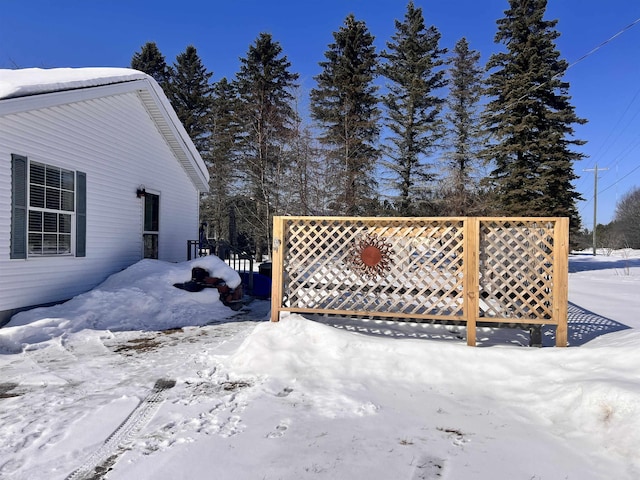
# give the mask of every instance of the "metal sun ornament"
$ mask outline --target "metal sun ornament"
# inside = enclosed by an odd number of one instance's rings
[[[367,233],[353,241],[352,250],[349,255],[349,260],[354,270],[367,279],[374,279],[382,275],[386,272],[390,271],[392,262],[391,255],[393,254],[392,245],[386,241],[386,237],[379,237],[374,234]]]

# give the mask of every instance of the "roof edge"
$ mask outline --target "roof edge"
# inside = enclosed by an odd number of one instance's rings
[[[0,68],[0,99],[16,98],[33,95],[93,87],[144,79],[148,75],[140,71],[127,68],[105,67],[88,67],[84,68],[55,68],[49,69],[33,68],[9,70]]]
[[[201,192],[209,192],[209,173],[203,160],[178,117],[161,87],[151,76],[137,70],[122,68],[84,68],[74,69],[65,68],[61,69],[42,69],[0,70],[0,115],[38,108],[43,108],[62,103],[70,103],[97,97],[132,91],[137,91],[143,104],[170,148],[191,179],[195,187]],[[141,90],[149,95],[140,95]]]

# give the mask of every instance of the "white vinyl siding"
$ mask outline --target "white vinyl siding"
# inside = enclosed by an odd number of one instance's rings
[[[88,290],[100,283],[108,276],[125,268],[143,258],[143,200],[135,195],[140,184],[162,196],[162,207],[159,220],[158,244],[159,260],[172,261],[186,261],[187,240],[197,238],[199,221],[199,191],[152,120],[136,91],[1,115],[0,116],[0,241],[0,311],[66,299]],[[77,256],[57,256],[29,257],[25,260],[10,259],[11,203],[11,154],[24,156],[31,162],[55,166],[68,171],[84,172],[76,187],[83,181],[86,186],[86,208],[84,212],[76,211],[76,226],[83,217],[86,231],[86,252],[78,252],[81,241],[75,240]]]

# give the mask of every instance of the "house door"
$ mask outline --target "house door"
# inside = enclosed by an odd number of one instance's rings
[[[159,195],[153,194],[147,192],[144,197],[144,228],[143,232],[144,258],[158,259],[158,244],[159,222]]]

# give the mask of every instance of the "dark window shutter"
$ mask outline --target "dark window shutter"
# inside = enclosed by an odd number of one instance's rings
[[[76,257],[86,257],[86,173],[80,172],[76,172]]]
[[[27,236],[26,232],[27,214],[27,158],[19,155],[12,154],[12,209],[11,226],[10,259],[26,259],[27,249]]]

